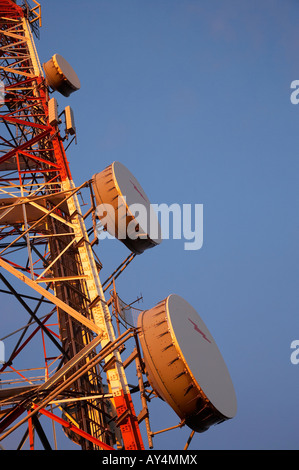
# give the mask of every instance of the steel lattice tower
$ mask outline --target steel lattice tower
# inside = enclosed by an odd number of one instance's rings
[[[77,187],[73,181],[66,152],[77,137],[72,108],[68,106],[59,115],[55,91],[67,97],[80,88],[79,79],[69,64],[57,53],[41,67],[34,39],[41,25],[41,5],[35,0],[32,7],[27,0],[0,0],[0,288],[2,308],[0,315],[0,362],[3,340],[10,342],[9,354],[0,365],[0,445],[15,432],[18,450],[28,442],[30,449],[35,449],[35,438],[37,434],[44,449],[52,448],[40,418],[46,416],[52,424],[55,450],[57,446],[55,422],[73,442],[85,450],[145,450],[139,424],[144,423],[149,449],[153,448],[152,436],[187,425],[192,431],[184,449],[188,448],[195,432],[202,432],[235,416],[237,404],[233,385],[220,351],[203,321],[192,306],[179,296],[171,294],[152,308],[143,311],[136,309],[138,321],[134,322],[125,311],[135,303],[126,304],[117,294],[115,281],[138,254],[159,244],[162,237],[141,221],[129,209],[126,200],[140,201],[147,217],[153,222],[150,202],[135,178],[123,164],[116,162]],[[118,236],[131,252],[103,283],[100,279],[102,266],[94,250],[98,240],[98,220],[102,230],[111,231],[98,209],[106,203],[117,213]],[[151,431],[148,403],[157,396],[167,403],[181,420],[177,425],[155,432]],[[128,382],[128,367],[134,365],[135,386]],[[132,398],[134,392],[139,399],[140,412],[136,414],[136,402]],[[89,200],[88,208],[81,202],[82,192]],[[13,299],[13,307],[4,302],[5,295]]]
[[[138,352],[138,343],[135,330],[131,328],[116,336],[109,307],[113,307],[113,298],[107,300],[99,276],[101,265],[95,256],[85,223],[94,209],[93,195],[90,181],[77,188],[73,182],[58,122],[49,121],[49,87],[40,64],[33,37],[38,33],[41,12],[39,3],[34,0],[34,9],[24,0],[20,6],[14,0],[0,0],[0,74],[4,86],[3,103],[0,109],[1,132],[0,141],[0,278],[5,287],[0,291],[13,295],[17,303],[29,317],[28,322],[20,331],[20,337],[12,353],[0,369],[2,384],[14,382],[5,378],[5,372],[14,373],[14,377],[20,377],[20,385],[12,390],[3,387],[0,402],[0,440],[4,439],[24,423],[29,423],[23,441],[28,435],[33,448],[33,428],[39,436],[45,448],[49,448],[49,443],[37,417],[43,414],[62,425],[69,436],[84,449],[108,449],[114,446],[126,449],[140,449],[144,448],[120,353],[123,343],[132,337]],[[42,335],[45,365],[43,381],[31,375],[29,379],[15,364],[26,348],[40,333]],[[89,193],[92,207],[86,214],[82,214],[78,196],[83,189]],[[58,403],[62,414],[60,417],[52,412],[53,403]],[[48,357],[46,341],[56,353]],[[51,324],[58,324],[58,334],[48,325],[51,318]],[[122,269],[135,257],[130,255],[120,268]],[[37,314],[46,307],[46,314],[41,317]],[[35,367],[28,365],[32,375]]]

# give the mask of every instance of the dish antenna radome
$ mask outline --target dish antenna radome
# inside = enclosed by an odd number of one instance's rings
[[[134,253],[139,254],[150,248],[159,245],[162,240],[160,235],[161,230],[158,218],[149,200],[140,184],[131,172],[121,163],[116,161],[101,172],[94,175],[92,179],[97,206],[102,208],[101,216],[97,210],[100,221],[105,219],[106,223],[105,229],[113,236],[121,241]],[[141,212],[134,213],[139,207]]]
[[[154,390],[164,401],[168,403],[181,419],[193,430],[197,432],[206,431],[209,427],[234,417],[237,410],[237,404],[234,388],[228,370],[220,352],[213,338],[201,318],[191,305],[178,295],[171,295],[151,309],[143,312],[139,315],[138,322],[140,343],[143,351],[145,367],[149,382]]]
[[[69,63],[59,54],[55,54],[49,61],[43,64],[44,69],[48,83],[52,89],[57,91],[67,98],[70,94],[80,89],[81,86],[80,81],[77,75]]]

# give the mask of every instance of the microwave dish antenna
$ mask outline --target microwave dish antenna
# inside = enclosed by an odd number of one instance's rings
[[[92,179],[97,207],[97,214],[103,226],[108,233],[124,243],[133,253],[140,254],[146,250],[160,244],[162,240],[161,235],[161,230],[158,218],[148,198],[140,184],[135,177],[122,163],[115,161],[104,170],[94,175]]]
[[[218,348],[212,336],[203,321],[195,310],[188,302],[178,295],[172,294],[153,308],[145,311],[140,314],[138,319],[139,337],[143,353],[146,372],[149,381],[153,389],[161,399],[167,402],[186,425],[196,432],[204,432],[211,426],[232,418],[236,415],[237,407],[236,396],[229,372]]]
[[[69,63],[59,54],[55,54],[49,61],[43,64],[44,69],[48,83],[53,90],[57,91],[63,95],[63,96],[68,97],[74,92],[80,89],[81,85],[80,81],[76,73]]]
[[[12,351],[0,366],[0,448],[13,445],[17,448],[51,449],[51,442],[42,426],[45,419],[51,419],[55,449],[65,446],[77,444],[84,450],[144,450],[143,435],[146,431],[149,449],[153,447],[152,437],[163,431],[151,432],[149,405],[152,394],[160,396],[182,419],[175,429],[187,424],[192,430],[187,446],[195,432],[203,432],[212,425],[233,417],[236,411],[236,401],[230,377],[215,342],[201,319],[192,307],[180,297],[172,295],[152,309],[143,311],[123,301],[117,291],[115,281],[137,254],[161,244],[160,227],[152,205],[138,181],[123,164],[116,162],[90,180],[77,186],[73,180],[64,142],[71,135],[76,135],[76,128],[71,107],[65,107],[65,137],[61,135],[61,123],[57,99],[49,97],[52,91],[57,91],[66,97],[80,88],[80,80],[68,62],[57,54],[44,64],[45,75],[42,69],[32,32],[40,16],[40,3],[34,0],[33,9],[26,0],[0,0],[0,17],[1,77],[5,94],[0,110],[0,193],[0,273],[1,295],[9,295],[12,300],[10,321],[3,315],[0,329],[6,352]],[[102,264],[94,250],[97,239],[95,224],[96,202],[107,213],[97,214],[104,229],[111,230],[132,252],[102,284]],[[139,383],[128,382],[129,367]],[[90,197],[90,208],[85,207],[85,191]],[[21,425],[27,426],[17,443]],[[14,440],[5,441],[15,430]],[[12,325],[16,332],[7,331]]]

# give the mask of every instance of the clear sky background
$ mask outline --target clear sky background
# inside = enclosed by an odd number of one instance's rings
[[[67,150],[74,181],[79,185],[117,159],[127,166],[141,183],[152,203],[204,204],[204,243],[199,251],[184,251],[184,240],[166,240],[158,247],[136,258],[117,283],[118,292],[125,301],[130,302],[143,295],[139,308],[150,308],[171,293],[182,295],[199,313],[218,344],[232,377],[238,400],[238,412],[235,418],[194,437],[189,449],[298,449],[299,366],[291,363],[291,341],[299,339],[298,292],[298,229],[299,107],[291,103],[291,81],[299,79],[298,30],[299,5],[296,0],[233,1],[201,0],[43,0],[43,25],[37,46],[41,61],[45,63],[55,52],[63,55],[75,69],[81,80],[81,90],[67,99],[57,95],[61,110],[69,103],[75,111],[78,143]],[[103,280],[130,253],[120,242],[105,240],[96,250],[104,265]],[[190,432],[187,427],[154,437],[155,449],[183,449]],[[162,402],[152,407],[151,422],[154,431],[178,423],[177,416]]]

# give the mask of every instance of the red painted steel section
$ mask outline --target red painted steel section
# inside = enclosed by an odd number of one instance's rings
[[[22,405],[16,405],[0,422],[0,434],[2,434],[4,430],[20,417],[26,410]]]
[[[114,448],[95,438],[89,434],[73,425],[59,417],[42,408],[38,412],[52,419],[62,425],[62,426],[67,428],[71,430],[71,431],[88,440],[97,446],[104,450],[115,450]]]
[[[9,112],[1,118],[12,124],[17,124],[28,128],[30,135],[30,130],[40,131],[39,133],[21,145],[12,149],[0,157],[0,165],[15,156],[23,154],[42,164],[48,164],[49,166],[47,170],[41,167],[30,171],[29,173],[56,172],[56,179],[54,175],[53,180],[62,181],[72,180],[71,173],[62,140],[60,136],[58,128],[54,127],[49,124],[48,102],[48,94],[43,77],[37,75],[37,77],[21,80],[13,85],[14,89],[18,86],[22,87],[34,82],[38,85],[34,90],[39,93],[33,96],[29,94],[25,97],[28,104],[26,110],[30,108],[32,102],[40,102],[43,108],[47,121],[47,125],[38,124],[30,119],[30,114],[27,115],[28,120],[22,119],[14,112]],[[124,446],[126,450],[143,450],[144,448],[138,422],[130,394],[126,394],[123,390],[119,396],[113,398],[117,413],[119,426],[122,435]],[[115,450],[113,448],[51,413],[43,409],[40,412],[64,426],[103,449],[110,450]],[[24,13],[21,7],[9,0],[0,0],[0,17],[8,17],[14,19],[23,17]],[[43,140],[51,142],[54,156],[53,161],[48,161],[41,157],[37,157],[28,153],[39,151],[32,148],[37,144]],[[0,423],[0,433],[24,412],[24,408],[16,406]],[[15,101],[18,101],[21,95],[11,90],[12,95],[16,94]],[[28,173],[19,169],[20,174]]]
[[[122,395],[114,397],[114,401],[119,421],[119,426],[121,431],[124,444],[125,450],[144,450],[144,446],[142,440],[138,423],[134,408],[130,394],[124,394],[122,391]]]
[[[12,1],[10,0],[0,0],[0,17],[4,16],[15,19],[24,17],[24,12],[22,8]]]
[[[0,370],[0,372],[3,372],[7,367],[11,367],[11,363],[24,348],[36,334],[36,333],[40,331],[41,327],[39,325],[24,342],[20,346],[12,355],[10,359],[11,362],[10,363],[8,362],[5,363]],[[44,325],[47,321],[52,315],[52,313],[49,313],[43,321],[42,324]]]
[[[33,138],[21,145],[17,147],[3,155],[0,159],[0,165],[14,156],[19,152],[28,148],[47,136],[51,133],[51,129],[50,126],[47,130],[39,134]]]
[[[28,422],[29,436],[29,442],[30,450],[34,450],[34,435],[32,422],[32,418],[29,418]],[[28,413],[29,415],[29,410]]]

